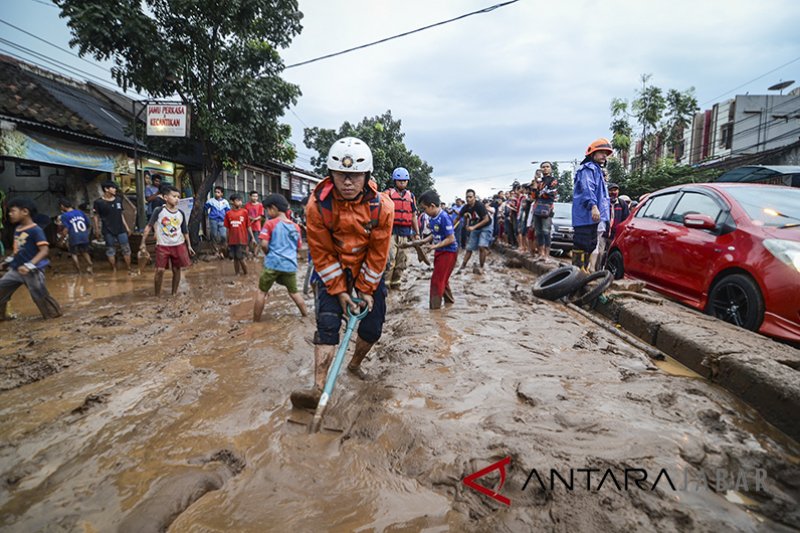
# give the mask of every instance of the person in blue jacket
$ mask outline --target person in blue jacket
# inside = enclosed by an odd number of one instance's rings
[[[585,157],[575,175],[574,184],[572,210],[572,221],[574,229],[574,234],[572,256],[573,264],[588,273],[589,267],[590,255],[597,245],[597,234],[598,224],[602,221],[607,225],[609,220],[610,206],[609,197],[602,170],[608,157],[614,152],[610,142],[604,138],[599,138],[591,143],[587,149]]]

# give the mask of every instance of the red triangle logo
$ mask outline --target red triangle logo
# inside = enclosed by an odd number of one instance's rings
[[[463,483],[469,487],[482,493],[507,506],[511,506],[511,500],[498,492],[502,489],[506,479],[506,474],[505,467],[510,464],[511,458],[507,457],[495,463],[464,478]],[[475,482],[476,480],[496,470],[500,470],[500,482],[497,491],[492,490]]]

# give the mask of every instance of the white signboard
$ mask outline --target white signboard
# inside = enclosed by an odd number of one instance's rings
[[[147,106],[147,136],[186,137],[189,135],[189,116],[188,107],[182,104],[151,104]]]
[[[178,209],[183,212],[188,227],[189,218],[194,204],[194,197],[189,197],[187,198],[183,198],[179,200],[178,205]]]
[[[281,189],[285,190],[289,190],[290,188],[290,177],[288,173],[288,172],[283,171],[285,172],[281,172]]]

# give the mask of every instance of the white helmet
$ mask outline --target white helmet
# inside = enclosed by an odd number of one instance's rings
[[[335,142],[330,149],[327,160],[327,166],[329,171],[336,171],[356,173],[361,172],[367,172],[371,173],[373,170],[373,160],[371,150],[364,141],[354,137],[345,137]]]

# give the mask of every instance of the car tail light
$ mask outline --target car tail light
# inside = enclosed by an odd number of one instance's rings
[[[763,241],[764,246],[777,258],[794,269],[800,272],[800,242],[787,240],[775,239],[767,239]]]

